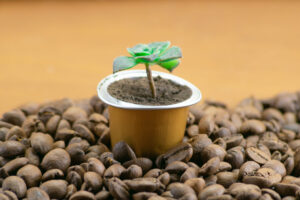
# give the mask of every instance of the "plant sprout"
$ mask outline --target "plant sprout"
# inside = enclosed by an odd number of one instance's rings
[[[155,98],[156,96],[156,91],[150,67],[156,64],[166,69],[170,72],[180,64],[180,60],[178,59],[182,57],[181,49],[177,46],[173,46],[169,48],[170,44],[169,40],[164,42],[155,42],[147,44],[138,44],[131,48],[127,48],[127,50],[132,57],[126,56],[121,56],[116,58],[113,63],[113,73],[123,70],[129,69],[139,64],[144,64],[146,68],[147,77],[148,79],[150,88],[152,93],[152,97]]]

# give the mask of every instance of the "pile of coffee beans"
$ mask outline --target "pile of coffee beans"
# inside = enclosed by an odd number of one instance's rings
[[[107,107],[95,96],[87,100],[74,101],[70,99],[64,99],[39,105],[32,103],[24,105],[16,109],[4,113],[0,121],[0,200],[26,199],[31,200],[63,199],[78,200],[130,199],[139,200],[149,199],[154,200],[172,199],[191,200],[228,200],[232,199],[245,200],[287,200],[300,199],[300,93],[285,93],[266,100],[259,100],[252,97],[242,101],[233,109],[229,109],[223,102],[207,101],[200,105],[191,108],[187,121],[186,133],[182,143],[153,160],[145,157],[137,157],[131,147],[124,142],[119,142],[112,149],[110,142],[109,117]]]

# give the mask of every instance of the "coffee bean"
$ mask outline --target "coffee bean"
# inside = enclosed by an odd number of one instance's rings
[[[171,179],[170,174],[167,172],[164,173],[157,177],[157,178],[162,184],[166,186],[170,183]]]
[[[194,178],[196,178],[197,177],[199,172],[198,173],[198,169],[193,167],[188,167],[190,168],[187,168],[183,174],[182,174],[180,178],[180,182],[184,182],[189,179]]]
[[[106,200],[111,198],[111,196],[110,192],[106,191],[107,190],[103,190],[99,192],[95,195],[95,199],[98,200]]]
[[[88,191],[95,192],[93,193],[97,192],[102,189],[102,184],[103,184],[101,176],[99,175],[95,172],[86,172],[84,175],[84,182],[86,185],[86,190]]]
[[[153,192],[158,191],[165,188],[165,186],[156,179],[154,178],[146,177],[142,177],[144,178],[137,178],[130,180],[128,180],[124,181],[130,190],[132,190],[136,192],[146,191],[149,192]]]
[[[120,178],[123,179],[132,179],[140,177],[143,175],[142,168],[137,165],[132,165],[130,166],[121,173]]]
[[[260,167],[261,166],[257,163],[253,161],[248,161],[244,163],[240,168],[239,172],[239,176],[240,178],[244,176],[251,175],[252,175],[254,171],[258,170]]]
[[[33,187],[27,190],[27,199],[30,200],[50,200],[49,195],[43,190],[37,187]]]
[[[73,130],[75,130],[76,131],[78,136],[84,139],[85,139],[92,144],[95,143],[95,138],[92,132],[85,126],[81,124],[77,124],[73,126]]]
[[[208,138],[206,134],[199,134],[199,135],[192,137],[188,142],[192,145],[193,151],[193,153],[192,160],[197,163],[201,163],[201,153],[205,147],[206,148],[208,145],[212,144],[212,142],[210,138]]]
[[[85,191],[79,191],[75,193],[70,197],[70,200],[94,200],[95,198],[95,197],[92,193]]]
[[[133,200],[146,200],[153,196],[155,196],[158,194],[151,192],[140,192],[133,194]]]
[[[115,177],[114,177],[110,179],[109,179],[108,183],[108,187],[111,194],[114,198],[119,199],[129,200],[130,198],[129,189],[127,185],[119,179]]]
[[[212,158],[205,163],[199,170],[199,174],[202,175],[212,175],[216,173],[219,169],[220,165],[220,161],[219,157],[216,157]]]
[[[82,176],[78,173],[75,171],[72,171],[68,172],[68,173],[66,177],[66,179],[68,182],[69,183],[73,185],[78,189],[82,186],[83,180]]]
[[[188,162],[191,158],[193,153],[193,149],[191,145],[188,143],[183,143],[179,145],[178,145],[159,157],[158,157],[155,164],[161,168],[163,168],[167,165],[175,161],[179,161]]]
[[[119,177],[125,169],[122,165],[118,164],[114,164],[112,165],[108,168],[106,170],[104,174],[105,179],[106,178]]]
[[[89,158],[88,161],[88,171],[92,171],[97,173],[102,176],[103,175],[105,170],[105,166],[103,165],[101,161],[95,158]]]
[[[42,133],[34,133],[31,135],[30,142],[31,140],[31,145],[33,149],[36,153],[44,155],[45,154],[49,152],[53,147],[53,139],[50,135]]]
[[[78,119],[85,119],[87,118],[87,114],[84,110],[79,107],[71,106],[73,107],[69,107],[63,114],[63,118],[71,122],[75,122]]]
[[[165,171],[166,171],[173,174],[174,173],[179,174],[181,175],[185,170],[186,172],[187,167],[188,169],[189,167],[186,163],[179,161],[175,161],[171,163],[166,166]]]
[[[296,192],[300,190],[300,186],[296,185],[296,184],[280,183],[275,183],[274,185],[275,191],[279,193],[280,195],[284,197],[285,196],[290,196],[288,195],[295,196]]]
[[[42,174],[39,168],[33,165],[29,164],[28,164],[18,170],[17,175],[18,176],[22,178],[26,183],[27,187],[33,187],[38,185],[42,177]]]
[[[0,156],[2,156],[6,158],[9,158],[19,156],[24,154],[25,150],[25,146],[21,143],[17,141],[7,141],[0,143]]]
[[[69,154],[65,150],[58,148],[56,149],[54,149],[47,153],[44,157],[41,164],[42,167],[47,170],[52,169],[61,169],[62,171],[66,171],[66,170],[70,165],[71,160]]]
[[[4,164],[4,165],[0,170],[3,177],[4,173],[7,177],[8,174],[11,174],[16,171],[20,168],[27,164],[30,161],[27,158],[23,157],[19,158],[17,158],[10,161]]]
[[[6,178],[5,178],[2,185],[2,188],[5,192],[5,190],[9,190],[13,192],[17,195],[18,198],[22,198],[26,195],[27,189],[26,185],[24,181],[24,180],[19,177],[15,176],[10,176]]]
[[[209,160],[210,159],[214,157],[219,157],[219,158],[222,162],[226,154],[226,152],[223,148],[218,145],[214,144],[211,144],[209,145],[205,148],[204,149],[201,153],[202,159],[204,162]]]
[[[26,137],[26,133],[18,126],[13,126],[13,127],[9,129],[10,130],[6,133],[5,137],[5,140],[20,140]]]
[[[264,187],[268,188],[272,186],[276,183],[279,183],[281,180],[281,175],[277,173],[277,172],[270,168],[260,168],[251,175],[247,175],[243,177],[243,182],[245,183],[258,185],[259,187],[266,188]]]
[[[251,184],[237,183],[233,183],[228,189],[229,193],[237,199],[239,200],[250,199],[252,200],[259,199],[259,198],[261,195],[261,191],[258,186]]]
[[[210,197],[214,196],[218,196],[222,195],[225,191],[225,188],[221,185],[217,184],[213,184],[213,185],[208,186],[202,190],[199,194],[198,198],[201,199],[205,200],[209,198]]]
[[[41,184],[40,187],[43,190],[48,194],[51,199],[63,199],[67,192],[67,185],[68,183],[64,180],[50,180]]]
[[[286,174],[286,169],[284,165],[284,164],[277,160],[272,160],[268,161],[261,167],[270,168],[272,169],[281,175],[283,178]]]
[[[127,143],[121,141],[114,145],[113,150],[112,150],[114,158],[118,161],[122,163],[127,161],[132,160],[136,158],[136,156],[134,152]]]
[[[280,200],[281,198],[279,194],[273,190],[265,188],[264,188],[260,191],[262,191],[262,194],[268,194],[271,198],[272,199],[276,200]]]
[[[12,125],[22,126],[22,123],[25,121],[26,117],[22,111],[18,109],[16,109],[11,111],[10,111],[3,114],[3,121],[9,123],[14,124]]]
[[[62,179],[64,176],[64,174],[62,170],[58,169],[51,169],[47,171],[42,175],[42,180],[43,182],[54,179]]]
[[[192,188],[195,192],[197,195],[202,191],[205,186],[205,182],[203,178],[191,178],[187,180],[183,183],[185,184]]]
[[[161,169],[156,168],[149,170],[144,176],[144,177],[148,177],[157,178],[158,177],[163,173]]]
[[[207,134],[209,135],[213,132],[215,128],[215,124],[213,118],[210,116],[204,116],[204,118],[203,116],[199,122],[198,127],[199,125],[199,133],[203,134]]]
[[[240,168],[243,163],[244,163],[245,159],[245,152],[244,148],[240,146],[236,146],[228,150],[226,156],[225,155],[225,160],[230,163],[233,168]]]
[[[187,128],[187,133],[189,137],[191,137],[195,136],[199,134],[199,129],[197,125],[192,125]]]
[[[271,160],[270,156],[264,152],[254,147],[250,147],[246,149],[247,156],[252,160],[260,164],[264,164],[268,161]]]
[[[236,182],[238,178],[238,173],[234,172],[220,172],[216,174],[217,178],[217,183],[224,186],[226,188],[227,188],[232,184]]]
[[[244,135],[252,135],[250,134],[256,135],[254,134],[259,135],[263,134],[266,130],[266,128],[264,124],[260,121],[256,120],[249,120],[245,121],[242,125],[240,129],[240,132]]]
[[[186,184],[180,183],[171,183],[167,188],[168,192],[169,190],[173,198],[178,199],[185,198],[183,197],[189,194],[193,196],[190,197],[190,199],[197,199],[194,190]]]

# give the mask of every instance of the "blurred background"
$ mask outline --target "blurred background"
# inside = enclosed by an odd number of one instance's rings
[[[112,63],[114,58],[121,55],[127,55],[126,47],[130,47],[138,43],[169,40],[174,45],[181,46],[184,57],[180,66],[174,70],[174,74],[189,80],[200,88],[205,99],[221,100],[232,106],[243,98],[253,95],[259,98],[269,97],[283,91],[296,91],[300,89],[300,1],[272,1],[268,0],[256,1],[218,1],[164,0],[160,1],[116,0],[98,1],[0,1],[0,114],[26,102],[42,102],[66,97],[75,98],[88,98],[96,93],[96,86],[100,80],[112,72]],[[151,69],[163,71],[158,65]]]

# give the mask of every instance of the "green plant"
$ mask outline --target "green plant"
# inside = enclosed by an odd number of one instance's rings
[[[147,44],[139,44],[131,48],[127,48],[127,50],[132,57],[126,56],[121,56],[116,58],[113,63],[113,73],[123,70],[129,69],[139,64],[144,64],[146,68],[146,71],[153,98],[157,97],[156,96],[156,91],[150,67],[156,64],[166,69],[170,72],[180,64],[180,60],[178,59],[182,57],[181,49],[177,46],[173,46],[169,48],[170,44],[169,40],[164,42],[155,42]]]

